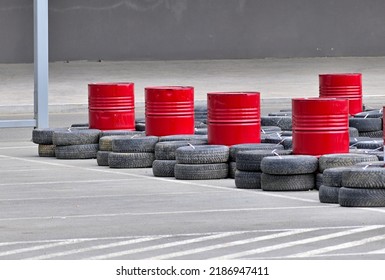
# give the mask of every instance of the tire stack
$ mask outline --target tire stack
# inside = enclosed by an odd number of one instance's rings
[[[280,136],[282,135],[282,131],[280,127],[274,126],[261,126],[261,142],[264,143],[264,140],[269,137],[276,136]]]
[[[143,133],[139,131],[103,131],[99,140],[99,150],[97,153],[97,164],[100,166],[109,166],[108,159],[109,154],[112,152],[112,143],[113,139],[130,136],[143,136]]]
[[[323,180],[322,184],[319,188],[319,198],[320,202],[325,203],[339,203],[339,192],[342,185],[342,175],[344,171],[348,170],[357,164],[371,164],[378,161],[378,157],[374,155],[364,154],[351,154],[332,154],[324,155],[319,158],[319,172],[323,175]]]
[[[349,126],[354,127],[358,130],[359,136],[375,138],[383,138],[383,125],[382,127],[383,115],[382,110],[373,110],[359,113],[353,116],[355,117],[349,119]]]
[[[195,104],[194,107],[194,118],[196,122],[198,122],[206,124],[207,122],[207,104]]]
[[[279,144],[265,143],[258,143],[254,144],[239,144],[231,146],[229,152],[229,178],[235,178],[236,166],[237,155],[240,151],[255,150],[265,150],[269,151],[278,150],[283,150],[284,148],[283,146]]]
[[[99,139],[101,131],[96,129],[70,129],[66,130],[62,130],[54,131],[52,141],[53,139],[53,145],[55,145],[55,155],[57,159],[93,159],[97,157],[97,153],[99,148]]]
[[[32,132],[32,142],[36,144],[38,144],[38,155],[41,157],[55,157],[55,146],[53,143],[53,135],[55,131],[64,131],[69,130],[66,128],[46,128],[42,129],[34,129]]]
[[[342,176],[343,172],[352,168],[352,167],[348,166],[343,167],[335,167],[324,170],[323,175],[323,180],[322,184],[319,188],[319,199],[321,203],[339,204],[339,192],[342,185]]]
[[[377,167],[363,168],[355,167],[343,172],[342,177],[342,186],[339,192],[339,205],[346,207],[385,207],[385,168],[381,167]]]
[[[292,119],[291,112],[289,113],[282,113],[287,115],[282,116],[272,116],[270,115],[261,117],[261,126],[275,126],[280,127],[282,131],[292,131]]]
[[[262,159],[261,166],[262,173],[261,176],[261,188],[265,191],[305,191],[313,189],[315,186],[315,173],[318,169],[318,160],[316,156],[300,155],[283,155],[285,156],[266,157]]]
[[[152,167],[153,162],[155,159],[155,146],[159,139],[158,137],[154,136],[141,136],[137,137],[133,136],[127,136],[123,137],[119,137],[112,140],[112,151],[108,157],[109,168],[148,168]]]
[[[193,140],[193,139],[189,141],[166,141],[158,142],[155,146],[155,160],[152,165],[153,175],[157,177],[175,177],[175,173],[174,171],[176,163],[176,150],[181,147],[193,145],[204,145],[208,143],[204,140]]]
[[[246,150],[238,152],[236,158],[235,184],[237,188],[246,189],[261,189],[261,174],[262,176],[261,167],[261,162],[263,158],[273,156],[290,155],[292,151],[280,149],[282,150],[272,150],[274,151],[266,150]]]
[[[189,146],[181,147],[176,150],[176,159],[177,163],[174,170],[176,179],[185,180],[201,180],[224,179],[228,177],[228,169],[229,149],[227,146],[219,145],[208,145],[194,146]]]

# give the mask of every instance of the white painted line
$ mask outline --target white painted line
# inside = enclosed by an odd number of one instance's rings
[[[141,243],[156,240],[163,238],[164,237],[146,237],[144,238],[139,238],[130,240],[122,241],[106,244],[93,246],[84,248],[65,251],[60,252],[56,253],[40,255],[35,257],[32,257],[25,260],[38,260],[49,259],[71,255],[87,252],[96,250],[107,249],[116,247],[129,245]]]
[[[126,236],[104,237],[85,238],[67,239],[59,239],[37,240],[20,241],[6,242],[0,242],[0,246],[9,246],[21,244],[36,244],[45,243],[60,242],[72,240],[87,241],[97,241],[126,239],[139,238],[154,237],[158,238],[171,237],[183,237],[196,236],[209,235],[220,234],[224,232],[201,232],[199,233],[185,233],[170,235],[158,235],[136,236]],[[285,228],[283,229],[261,229],[245,231],[232,231],[235,233],[262,233],[277,232],[297,230],[299,229]],[[318,230],[343,229],[359,228],[362,226],[333,226],[331,227],[327,227],[311,228],[309,229]]]
[[[13,201],[31,201],[58,200],[79,199],[83,199],[106,198],[121,198],[140,197],[155,196],[153,195],[160,196],[165,196],[182,195],[180,194],[187,195],[191,195],[202,194],[202,192],[168,192],[163,193],[162,192],[158,193],[154,193],[132,194],[128,194],[106,195],[95,195],[83,196],[53,197],[43,197],[45,198],[38,197],[20,198],[0,199],[0,202]],[[215,193],[222,193],[225,191],[205,191],[204,194]],[[131,179],[126,179],[129,180],[133,180]]]
[[[237,212],[258,211],[262,211],[269,210],[267,211],[286,210],[311,209],[323,208],[334,208],[337,206],[332,205],[328,206],[307,206],[289,207],[255,208],[245,208],[223,209],[218,209],[196,210],[177,211],[157,212],[150,212],[136,213],[130,212],[120,213],[98,214],[80,215],[58,216],[44,216],[26,217],[4,218],[0,218],[0,221],[8,221],[31,220],[42,220],[63,219],[86,218],[92,218],[99,217],[97,218],[108,217],[133,216],[144,216],[167,215],[194,214],[217,213]]]
[[[0,173],[17,172],[27,172],[40,171],[44,171],[51,170],[53,169],[41,168],[37,168],[35,169],[31,168],[29,169],[12,169],[8,170],[4,169],[0,170]]]
[[[72,244],[74,244],[82,242],[83,241],[75,240],[67,240],[69,241],[57,242],[59,243],[48,244],[36,246],[25,248],[13,250],[8,251],[0,252],[0,257],[12,255],[29,252],[39,250],[43,250],[56,247],[61,246]]]
[[[0,150],[4,150],[15,149],[24,149],[37,148],[36,144],[35,146],[12,146],[4,147],[0,147]]]
[[[199,248],[193,249],[167,254],[151,257],[151,259],[156,260],[160,260],[171,259],[184,256],[189,255],[220,249],[241,245],[248,244],[260,241],[275,239],[303,233],[307,232],[314,231],[314,229],[300,229],[268,235],[255,237],[253,238],[239,240],[225,243],[207,246]]]
[[[47,164],[56,166],[60,166],[79,169],[83,169],[88,171],[106,173],[113,174],[117,174],[139,178],[151,180],[160,181],[177,184],[205,187],[206,188],[218,189],[231,191],[244,192],[250,195],[261,195],[280,198],[284,199],[295,200],[303,202],[308,202],[320,204],[318,200],[305,199],[292,196],[273,193],[272,192],[254,191],[236,188],[237,187],[232,188],[217,186],[190,181],[171,179],[164,178],[152,176],[144,175],[130,173],[129,171],[125,172],[108,169],[86,168],[72,165],[56,164],[49,162],[34,160],[30,160],[21,158],[4,156],[0,156],[1,157],[5,157],[13,159],[41,164]]]
[[[314,237],[285,243],[249,250],[237,253],[225,255],[220,256],[216,258],[221,260],[226,259],[236,259],[248,256],[272,251],[304,244],[312,243],[321,241],[353,234],[357,233],[362,232],[368,231],[385,227],[384,225],[376,225],[374,226],[369,226],[353,229],[335,233]]]
[[[226,233],[221,233],[219,234],[201,237],[180,241],[171,242],[147,247],[128,250],[113,253],[96,256],[89,258],[86,259],[89,260],[98,260],[109,259],[118,257],[131,254],[139,253],[156,250],[179,246],[186,246],[184,245],[200,242],[211,240],[218,239],[243,233],[245,232],[224,232]]]
[[[104,180],[81,180],[61,181],[46,181],[32,182],[12,183],[4,183],[0,184],[0,187],[5,186],[10,186],[37,185],[50,185],[65,184],[69,184],[88,183],[96,183],[115,182],[123,182],[127,181],[138,180],[139,179],[108,179]]]
[[[311,257],[315,255],[319,255],[325,253],[342,249],[345,249],[362,245],[372,242],[383,240],[385,239],[385,235],[378,235],[380,236],[376,236],[350,242],[343,243],[338,245],[321,248],[314,250],[309,251],[291,255],[285,256],[285,258],[302,258]]]

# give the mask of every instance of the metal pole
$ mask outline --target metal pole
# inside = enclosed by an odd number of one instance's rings
[[[36,121],[36,128],[46,128],[49,126],[48,113],[48,39],[48,0],[34,0],[34,117]]]

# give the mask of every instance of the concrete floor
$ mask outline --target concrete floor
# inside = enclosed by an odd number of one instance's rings
[[[40,158],[37,154],[37,145],[30,142],[32,128],[0,129],[0,259],[212,259],[358,259],[362,260],[385,259],[385,208],[349,208],[319,203],[317,191],[295,192],[266,192],[259,190],[242,190],[235,188],[234,180],[188,181],[153,177],[151,169],[113,169],[97,166],[96,160],[58,160],[54,158]],[[322,59],[304,60],[272,60],[266,78],[269,82],[256,88],[276,88],[274,97],[284,93],[287,98],[299,87],[298,96],[306,96],[308,87],[316,91],[314,72],[331,70],[332,64]],[[216,64],[227,65],[232,69],[254,69],[260,61],[236,61],[228,64],[222,61],[195,63],[196,67],[181,67],[190,71],[190,76],[207,78],[201,85],[205,92],[225,88],[250,90],[257,79],[235,70],[219,79],[220,74],[214,71]],[[81,110],[77,113],[50,113],[50,127],[60,127],[87,121],[87,113]],[[371,69],[373,85],[367,88],[376,88],[374,82],[380,79],[379,59],[366,58],[361,60],[372,62],[365,66],[354,64],[355,59],[342,60],[345,66],[351,65],[352,71]],[[155,85],[172,83],[172,78],[164,76],[163,67],[176,70],[187,62],[156,62],[158,71],[153,80]],[[51,89],[72,88],[82,77],[74,75],[74,82],[70,79],[60,85],[52,84]],[[303,61],[308,65],[324,64],[324,68],[314,69],[308,74],[309,68],[295,68]],[[149,73],[130,72],[137,77],[143,75],[142,86],[147,81]],[[16,112],[7,112],[1,117],[7,119],[16,117]],[[243,86],[232,84],[237,79],[249,82]],[[178,73],[178,82],[188,81],[188,77]],[[337,71],[349,71],[338,64],[333,68]],[[92,78],[100,81],[101,71]],[[125,63],[112,63],[124,69]],[[85,83],[89,81],[90,75],[85,75]],[[276,109],[286,104],[275,104]],[[78,94],[68,90],[68,95]],[[379,88],[372,94],[380,94]],[[54,73],[53,80],[59,79]],[[63,108],[70,103],[63,103]],[[115,80],[120,80],[125,74]]]

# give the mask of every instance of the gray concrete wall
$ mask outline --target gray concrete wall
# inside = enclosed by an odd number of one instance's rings
[[[385,56],[385,0],[204,0],[49,0],[50,40],[50,61],[77,60],[124,60],[201,59],[285,57],[344,56]],[[31,62],[33,58],[33,0],[1,0],[0,13],[0,62]]]

